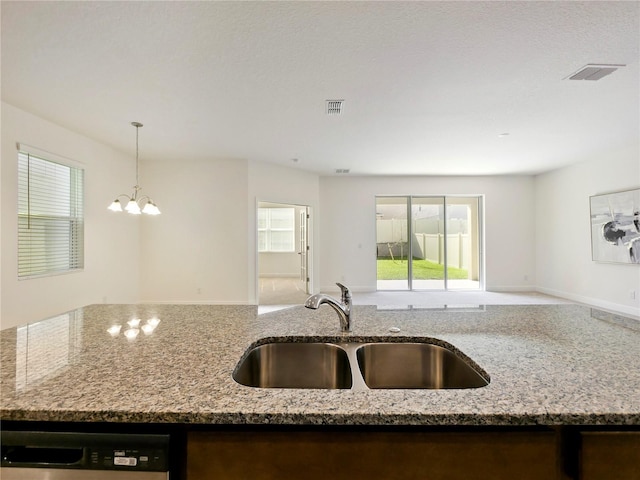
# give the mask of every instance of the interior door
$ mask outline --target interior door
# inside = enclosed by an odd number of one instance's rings
[[[300,257],[300,279],[304,284],[306,293],[309,293],[309,274],[308,270],[309,264],[309,255],[308,226],[309,218],[308,209],[306,208],[299,212],[299,230],[298,253]]]

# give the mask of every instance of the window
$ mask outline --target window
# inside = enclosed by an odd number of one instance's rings
[[[25,278],[62,273],[82,269],[84,265],[84,239],[83,198],[84,170],[72,167],[36,156],[29,152],[19,151],[18,156],[18,278]]]
[[[295,208],[258,208],[258,248],[259,252],[295,252]]]

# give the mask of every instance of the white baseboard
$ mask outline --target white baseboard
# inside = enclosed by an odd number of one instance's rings
[[[537,286],[536,291],[542,293],[562,298],[594,307],[599,308],[613,312],[629,315],[637,319],[640,319],[640,308],[636,307],[619,304],[611,302],[590,297],[587,297],[571,293]]]
[[[266,274],[261,274],[260,273],[259,278],[298,278],[300,277],[300,273],[265,273]]]
[[[488,286],[485,290],[489,292],[536,292],[537,290],[535,286],[529,285],[527,286]],[[352,292],[366,293],[385,292],[392,292],[405,293],[412,292],[409,290],[379,290],[374,286],[355,286],[347,285]],[[327,286],[322,286],[320,291],[325,292],[338,292],[341,290],[334,284]],[[414,292],[429,292],[429,290],[414,290]],[[445,290],[432,290],[434,291],[443,292]],[[462,290],[449,290],[458,292]],[[480,289],[475,291],[481,291]]]
[[[256,304],[251,304],[244,301],[225,301],[203,300],[189,300],[185,301],[167,300],[145,300],[138,303],[145,305],[153,304],[172,305],[254,305]]]
[[[509,285],[511,286],[486,286],[485,291],[490,292],[533,292],[537,291],[535,286],[530,285],[522,286],[515,286]]]
[[[351,292],[364,293],[372,293],[377,291],[375,287],[363,286],[356,286],[346,285]],[[320,287],[320,292],[340,292],[340,289],[335,283],[328,286],[324,286]]]

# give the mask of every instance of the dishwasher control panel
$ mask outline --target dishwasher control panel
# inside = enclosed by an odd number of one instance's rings
[[[102,448],[90,449],[88,453],[89,462],[92,469],[108,469],[114,467],[122,467],[123,470],[130,470],[161,471],[168,463],[167,453],[161,449],[151,447],[147,448],[141,447],[139,448],[118,448],[110,449]]]
[[[165,472],[169,470],[169,435],[64,432],[8,431],[2,431],[2,447],[1,468],[42,468],[92,470],[120,470],[154,472]]]

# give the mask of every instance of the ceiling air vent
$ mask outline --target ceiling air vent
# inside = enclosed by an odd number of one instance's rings
[[[329,115],[341,115],[343,110],[344,100],[326,100],[326,114]]]
[[[337,174],[346,174],[350,173],[350,169],[336,169],[335,172]]]
[[[576,72],[567,77],[570,80],[588,80],[595,81],[600,79],[612,73],[618,69],[625,66],[620,64],[616,65],[610,65],[588,64]]]

